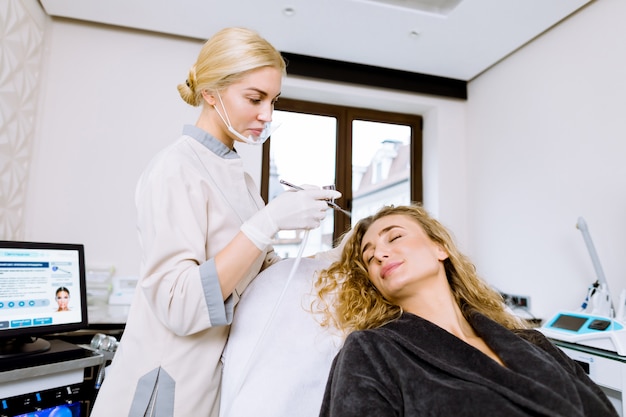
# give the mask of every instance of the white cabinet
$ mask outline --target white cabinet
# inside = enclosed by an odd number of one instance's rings
[[[626,417],[626,403],[624,400],[624,392],[626,388],[626,356],[621,356],[608,351],[556,340],[552,340],[559,348],[571,358],[579,363],[594,382],[602,388],[617,410],[620,416]]]

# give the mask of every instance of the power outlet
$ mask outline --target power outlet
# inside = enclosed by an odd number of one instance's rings
[[[512,308],[517,308],[530,309],[530,296],[510,295],[512,294],[501,293],[501,297],[502,296],[506,304]]]
[[[514,307],[518,307],[522,308],[529,309],[530,305],[530,298],[527,296],[522,296],[514,295],[512,296],[511,297],[511,305]]]

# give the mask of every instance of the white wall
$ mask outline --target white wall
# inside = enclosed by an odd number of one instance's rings
[[[0,6],[0,240],[18,240],[22,237],[24,226],[24,209],[26,198],[26,189],[24,185],[29,179],[35,131],[34,122],[37,118],[37,96],[41,88],[42,61],[46,23],[46,15],[36,0],[5,0]]]
[[[139,256],[134,217],[134,186],[141,171],[153,154],[180,134],[183,122],[195,123],[198,110],[187,105],[177,95],[176,84],[184,80],[200,44],[167,37],[158,38],[139,32],[114,30],[110,27],[85,25],[68,21],[53,22],[49,20],[46,36],[47,48],[43,69],[43,84],[36,139],[26,210],[25,240],[73,242],[86,244],[86,262],[91,266],[113,266],[124,275],[136,275]]]
[[[626,111],[626,55],[624,51],[626,3],[620,0],[595,1],[581,12],[567,20],[475,80],[469,85],[467,162],[468,168],[468,226],[472,255],[484,277],[504,291],[531,296],[532,311],[545,319],[559,309],[576,309],[583,300],[588,285],[595,280],[596,275],[581,232],[576,227],[578,216],[585,219],[615,301],[620,291],[626,287],[626,266],[623,261],[626,248],[626,147],[624,123]]]
[[[47,44],[41,102],[26,210],[25,240],[85,243],[88,267],[114,266],[119,275],[136,275],[140,256],[135,228],[134,188],[141,171],[155,153],[178,137],[185,123],[195,123],[199,110],[186,105],[177,94],[176,85],[183,82],[201,47],[202,42],[60,19],[49,19],[46,36]],[[464,120],[465,102],[342,85],[332,85],[294,77],[286,80],[283,86],[283,97],[359,106],[424,115],[426,166],[430,174],[425,185],[426,204],[452,227],[461,239],[465,238],[465,213],[457,209],[463,205],[464,183],[456,179],[464,177]],[[239,148],[251,173],[258,179],[260,175],[260,149],[243,145]]]

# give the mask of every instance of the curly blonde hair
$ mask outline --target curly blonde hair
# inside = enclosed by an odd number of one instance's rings
[[[180,96],[184,101],[193,106],[198,106],[203,103],[202,94],[203,90],[219,91],[240,80],[250,71],[263,67],[270,67],[278,69],[282,74],[286,76],[286,64],[281,54],[266,40],[256,32],[245,28],[232,27],[220,30],[203,45],[196,62],[190,69],[186,81],[177,86]]]
[[[319,273],[315,284],[317,299],[314,303],[314,310],[323,314],[322,324],[326,326],[334,326],[346,333],[357,330],[377,328],[399,317],[402,313],[401,307],[388,301],[370,281],[367,268],[361,254],[361,242],[368,229],[376,220],[391,215],[405,215],[420,225],[430,239],[444,249],[449,256],[443,262],[449,284],[456,301],[467,319],[472,310],[481,313],[511,330],[527,328],[523,321],[507,311],[502,296],[478,276],[474,265],[469,258],[458,250],[450,234],[444,226],[434,218],[419,204],[403,206],[385,206],[374,215],[361,219],[347,237],[340,259]]]

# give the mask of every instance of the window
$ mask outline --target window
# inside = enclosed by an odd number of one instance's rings
[[[342,193],[342,198],[336,201],[342,207],[352,212],[351,218],[338,211],[329,212],[321,227],[309,233],[305,255],[331,248],[338,237],[352,226],[361,218],[373,213],[386,204],[407,204],[422,200],[422,118],[416,115],[393,113],[292,100],[280,98],[272,120],[281,125],[264,146],[261,190],[264,200],[269,201],[286,189],[278,182],[282,179],[298,185],[309,184],[320,186],[333,185]],[[296,255],[304,236],[304,232],[281,231],[277,236],[274,246],[280,256],[291,257]]]

